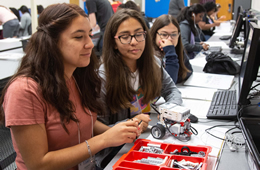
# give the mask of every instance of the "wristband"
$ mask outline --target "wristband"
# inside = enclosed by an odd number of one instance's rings
[[[85,140],[86,144],[87,144],[88,152],[90,156],[91,161],[92,159],[92,153],[89,145],[87,140]]]

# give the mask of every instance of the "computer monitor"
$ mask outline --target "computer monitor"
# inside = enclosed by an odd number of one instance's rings
[[[229,46],[230,48],[234,48],[235,46],[236,41],[238,36],[239,36],[240,32],[244,30],[243,27],[245,25],[244,18],[243,14],[241,13],[240,12],[235,26],[230,40]]]
[[[237,22],[239,15],[239,14],[243,14],[244,12],[244,10],[242,6],[238,6],[236,15],[235,19]]]
[[[255,18],[246,17],[245,20],[245,31],[246,35],[245,38],[247,39],[249,31],[250,26],[249,25],[250,22],[256,22],[254,23],[258,24],[258,20],[259,19]]]
[[[250,21],[249,26],[249,30],[248,37],[245,44],[244,53],[241,63],[240,73],[239,78],[239,88],[238,105],[246,105],[250,103],[249,98],[248,100],[248,95],[251,89],[252,83],[256,80],[258,72],[258,69],[260,65],[260,27],[256,24]]]

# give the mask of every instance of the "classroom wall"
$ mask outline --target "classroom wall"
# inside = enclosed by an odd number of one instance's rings
[[[9,8],[9,7],[13,7],[19,9],[22,5],[26,5],[29,8],[31,8],[31,0],[0,0],[0,4],[5,6]],[[70,3],[70,0],[34,0],[35,2],[34,4],[38,5],[42,5],[44,8],[48,6],[49,5],[57,3]],[[79,5],[83,10],[84,8],[84,2],[81,0],[79,0]]]
[[[23,5],[25,5],[29,8],[31,8],[31,0],[0,0],[1,1],[1,5],[3,5],[7,7],[10,7],[19,8]],[[66,2],[64,3],[69,3],[69,0],[34,0],[35,2],[35,4],[39,5],[43,5],[44,8],[51,4],[57,3],[61,3]],[[83,0],[79,0],[81,1]]]
[[[253,9],[260,11],[260,5],[259,0],[252,0],[251,7]]]

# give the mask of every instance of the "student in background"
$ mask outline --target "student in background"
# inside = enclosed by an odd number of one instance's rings
[[[24,6],[21,6],[19,10],[21,11],[23,15],[21,16],[20,31],[20,36],[26,36],[31,35],[31,16],[29,11],[27,7],[23,5]]]
[[[185,7],[184,4],[184,0],[170,0],[168,14],[169,14],[175,17],[176,19],[181,10]]]
[[[152,27],[150,31],[150,33],[152,37],[153,44],[155,51],[155,55],[162,60],[164,66],[166,70],[171,77],[174,82],[177,83],[181,82],[186,79],[190,76],[192,72],[192,68],[190,62],[189,64],[189,59],[184,50],[183,45],[181,40],[180,29],[179,25],[176,19],[171,15],[161,15],[161,16],[157,18],[154,22]]]
[[[123,3],[122,2],[114,0],[112,0],[110,3],[113,9],[114,13],[116,12],[119,5]]]
[[[5,121],[5,125],[11,129],[13,145],[17,154],[16,161],[17,169],[21,170],[32,169],[46,169],[50,170],[65,169],[73,170],[82,169],[91,169],[95,167],[95,162],[88,161],[85,167],[80,163],[87,159],[92,157],[97,152],[107,147],[111,147],[133,142],[140,133],[137,120],[120,123],[111,128],[96,120],[98,114],[102,113],[102,104],[98,102],[101,88],[101,81],[97,73],[98,65],[98,60],[92,52],[94,46],[91,39],[92,30],[86,14],[79,6],[72,4],[67,4],[63,3],[48,6],[39,17],[39,25],[36,32],[32,36],[29,42],[27,51],[16,74],[13,76],[4,89],[0,101],[0,120]]]
[[[127,8],[135,10],[141,13],[142,13],[139,7],[135,2],[131,1],[128,1],[124,4],[122,4],[120,5],[118,10],[122,9],[123,8]],[[149,30],[150,28],[149,22],[148,19],[144,16],[146,15],[142,14],[143,15],[143,19],[145,20],[146,25],[148,28]]]
[[[162,96],[166,101],[178,104],[182,104],[182,100],[180,92],[166,71],[160,67],[160,62],[157,57],[154,56],[152,42],[148,29],[140,12],[129,9],[121,9],[114,14],[108,22],[104,36],[104,44],[103,63],[100,68],[100,74],[104,79],[103,100],[106,107],[106,115],[98,119],[109,125],[134,117],[141,121],[142,119],[143,131],[147,128],[150,118],[148,114],[150,111],[150,103],[159,96]]]
[[[196,24],[201,21],[203,16],[205,12],[205,10],[203,6],[199,4],[193,4],[192,6],[186,7],[181,11],[180,15],[178,15],[177,19],[180,25],[181,35],[182,41],[190,59],[193,59],[197,53],[201,51],[202,49],[207,50],[208,50],[208,44],[204,43],[202,38],[201,40],[202,33],[203,34]],[[195,42],[195,40],[197,36],[200,41],[201,42]]]
[[[217,12],[215,12],[210,16],[211,18],[214,22],[215,23],[221,23],[225,21],[226,17],[227,16],[223,15],[219,17],[218,18],[218,13],[221,7],[221,5],[217,3],[216,4],[216,10],[215,11]]]
[[[20,16],[19,12],[16,8],[10,7],[9,9],[14,13],[19,21],[20,21]]]
[[[215,26],[219,26],[221,24],[218,22],[214,22],[214,21],[210,16],[216,12],[216,8],[217,8],[215,3],[213,2],[208,2],[203,5],[206,11],[206,12],[203,17],[202,21],[198,23],[199,26],[202,30],[205,36],[206,40],[207,40],[214,34]]]
[[[44,9],[45,8],[41,5],[37,5],[37,14],[38,18],[40,14],[41,14]]]
[[[10,38],[17,37],[19,32],[19,21],[15,14],[9,9],[4,6],[0,5],[0,25],[3,25],[3,38]]]

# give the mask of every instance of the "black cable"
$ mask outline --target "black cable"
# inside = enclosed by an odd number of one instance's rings
[[[155,112],[160,115],[161,113],[155,108],[154,104],[151,104],[151,107],[155,110],[153,111],[157,111]]]
[[[256,85],[250,88],[250,90],[251,90],[260,85],[260,83],[257,83]]]
[[[214,126],[213,126],[209,128],[205,129],[205,132],[214,137],[221,140],[226,140],[223,138],[221,138],[215,135],[214,135],[208,131],[216,127],[227,126],[235,126],[233,125],[216,125]],[[236,126],[232,128],[228,130],[227,130],[225,134],[230,131],[238,127]]]
[[[191,131],[194,135],[198,135],[198,131],[193,127],[191,125]]]
[[[242,105],[237,114],[237,120],[238,122],[241,116],[242,118],[242,111],[246,108],[252,106],[259,106],[259,102],[258,104],[254,104]]]
[[[238,128],[239,129],[241,128],[237,125],[216,125],[214,126],[213,126],[205,130],[205,132],[212,136],[216,138],[227,142],[229,140],[222,138],[221,138],[209,132],[209,130],[210,130],[216,127],[227,126],[236,126],[232,128],[231,128],[225,132],[225,137],[226,135],[226,134],[232,130]],[[244,143],[236,143],[232,141],[231,142],[237,145],[242,145],[242,146],[246,144]],[[232,132],[231,134],[238,133],[242,133],[242,131],[234,131],[236,132]]]

